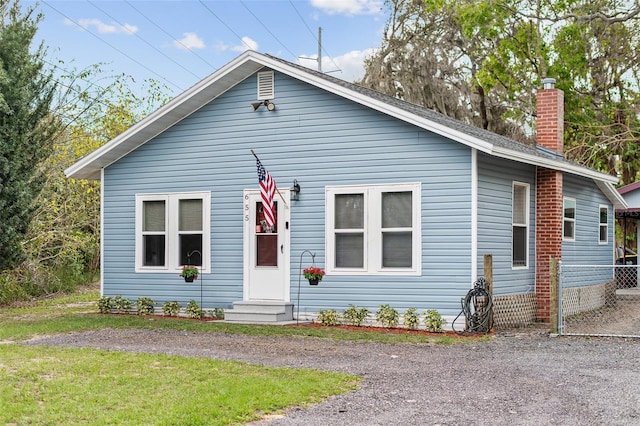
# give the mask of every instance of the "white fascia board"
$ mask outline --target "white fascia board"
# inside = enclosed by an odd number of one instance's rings
[[[570,173],[580,176],[591,178],[595,180],[615,184],[618,182],[618,178],[604,173],[599,172],[583,166],[566,162],[554,160],[506,149],[500,147],[496,147],[491,154],[497,157],[508,159],[524,163]]]
[[[595,180],[595,183],[611,202],[613,205],[615,210],[627,209],[629,207],[628,204],[624,198],[611,183]]]
[[[99,174],[101,169],[118,160],[146,142],[164,131],[188,115],[199,109],[213,99],[209,97],[203,99],[185,109],[182,113],[164,121],[162,119],[170,115],[174,111],[208,88],[218,80],[246,62],[250,61],[254,52],[249,51],[239,56],[173,99],[99,148],[81,159],[65,170],[66,176],[83,178],[94,177]],[[218,96],[227,91],[242,80],[238,78],[235,83],[221,91]],[[113,157],[101,163],[100,159],[110,153],[114,153]],[[252,72],[263,67],[261,64],[255,64]],[[129,146],[123,147],[127,142],[131,142]],[[120,147],[122,151],[115,151]]]

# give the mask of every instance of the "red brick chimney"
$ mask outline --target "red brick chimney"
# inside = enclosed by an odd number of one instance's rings
[[[555,88],[555,79],[549,78],[543,79],[543,90],[537,91],[537,144],[553,150],[559,153],[563,153],[564,115],[564,94],[562,90]]]
[[[550,274],[549,265],[551,256],[561,261],[562,247],[563,191],[563,172],[538,166],[537,171],[536,194],[536,281],[537,319],[546,322],[550,321]],[[555,88],[555,80],[548,78],[543,80],[543,90],[537,91],[537,144],[562,154],[563,150],[564,118],[564,93],[560,90]]]

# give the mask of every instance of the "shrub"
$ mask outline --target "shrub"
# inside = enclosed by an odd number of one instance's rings
[[[404,326],[410,329],[417,329],[419,325],[420,321],[420,317],[417,312],[417,308],[410,308],[405,311],[403,318]]]
[[[446,323],[446,321],[438,311],[434,309],[429,310],[425,311],[425,315],[424,322],[427,330],[433,332],[442,332],[443,328]]]
[[[364,322],[369,314],[369,310],[365,307],[358,308],[356,305],[350,304],[348,309],[347,307],[342,316],[347,324],[357,326],[361,326]]]
[[[187,317],[195,319],[199,319],[203,317],[203,311],[195,300],[191,299],[188,303],[186,309]]]
[[[113,308],[113,301],[111,297],[107,296],[102,296],[97,302],[97,307],[100,313],[110,313],[112,308]]]
[[[152,299],[148,297],[141,297],[136,300],[137,310],[138,314],[152,314],[154,313],[154,309],[155,301]]]
[[[396,309],[391,307],[387,304],[381,305],[376,313],[376,321],[381,324],[385,327],[391,328],[397,326],[399,321],[399,315]]]
[[[113,298],[113,307],[118,313],[128,312],[131,307],[131,302],[128,298],[124,298],[120,295],[118,295]]]
[[[330,309],[325,310],[319,310],[317,318],[322,325],[327,326],[337,325],[338,323],[339,316],[337,311]]]
[[[180,310],[180,304],[176,301],[169,301],[164,303],[162,307],[162,311],[164,315],[173,316],[177,316]]]
[[[212,310],[213,314],[212,316],[217,319],[224,319],[224,308],[215,308]]]

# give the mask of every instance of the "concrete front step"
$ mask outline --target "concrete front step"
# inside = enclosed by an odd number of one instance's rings
[[[225,321],[230,322],[255,323],[275,323],[293,321],[293,303],[277,301],[239,301],[233,303],[233,309],[225,309]]]

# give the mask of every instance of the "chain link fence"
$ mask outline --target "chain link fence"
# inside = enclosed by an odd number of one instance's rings
[[[591,265],[587,266],[577,265],[566,265],[561,263],[559,267],[558,286],[559,330],[560,334],[570,335],[640,337],[640,291],[638,265]]]

